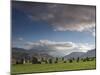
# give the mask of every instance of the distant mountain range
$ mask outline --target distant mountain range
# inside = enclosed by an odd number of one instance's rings
[[[40,57],[53,58],[55,58],[53,56],[49,55],[48,51],[40,50],[34,50],[30,49],[32,50],[28,50],[21,48],[12,48],[12,57],[15,58],[21,58],[29,56],[32,57],[33,56]],[[90,50],[87,52],[73,52],[68,55],[64,56],[65,59],[75,58],[80,57],[80,58],[91,57],[95,57],[96,55],[96,49],[92,49],[94,50]]]
[[[96,57],[96,50],[94,48],[93,50],[89,50],[89,51],[82,55],[81,54],[81,58],[90,57]]]
[[[90,50],[87,52],[73,52],[68,55],[64,56],[65,59],[75,58],[80,57],[81,58],[92,57],[96,57],[96,49],[92,49],[94,50]]]
[[[64,56],[65,59],[76,58],[81,56],[85,54],[84,52],[73,52],[68,55]]]
[[[21,58],[30,56],[31,58],[33,56],[38,57],[42,57],[49,58],[53,58],[53,56],[50,56],[46,51],[40,50],[28,50],[21,48],[12,48],[12,58]]]

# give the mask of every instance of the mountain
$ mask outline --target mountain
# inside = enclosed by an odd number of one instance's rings
[[[18,52],[22,53],[26,53],[27,52],[26,49],[20,48],[12,48],[12,53],[20,53]]]
[[[92,57],[96,57],[96,50],[94,49],[92,50],[87,51],[89,52],[73,52],[68,55],[64,56],[65,59],[75,58],[80,57],[81,58]]]
[[[81,58],[90,57],[96,57],[96,50],[94,49],[92,50],[91,50],[81,56]]]
[[[12,57],[15,58],[19,58],[17,59],[26,57],[27,59],[28,56],[31,57],[33,56],[41,58],[42,57],[48,58],[52,58],[54,57],[48,54],[50,53],[46,50],[36,50],[30,49],[32,50],[28,50],[21,48],[12,48]],[[80,57],[80,58],[91,57],[95,57],[96,55],[96,49],[92,49],[94,50],[90,50],[87,52],[73,52],[68,55],[64,56],[65,59],[75,58]]]
[[[12,48],[12,58],[15,58],[20,59],[28,55],[28,54],[27,50],[26,50],[22,48]]]
[[[42,57],[49,58],[53,58],[53,57],[49,55],[46,51],[40,50],[34,50],[30,49],[32,50],[28,50],[21,48],[12,48],[12,57],[15,58],[19,58],[17,59],[22,58],[26,57],[26,58],[30,56],[31,58],[33,56],[38,57]]]
[[[81,56],[85,54],[84,52],[73,52],[70,54],[63,57],[66,59],[76,58]]]

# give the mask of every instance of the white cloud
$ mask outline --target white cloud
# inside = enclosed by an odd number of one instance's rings
[[[95,48],[95,46],[94,45],[90,45],[87,43],[84,44],[80,43],[78,44],[78,48],[84,52],[88,52],[87,51]]]
[[[95,46],[94,45],[90,45],[87,43],[80,43],[66,42],[60,42],[45,40],[39,40],[41,41],[33,42],[28,42],[26,46],[25,44],[25,48],[29,49],[38,50],[49,52],[47,53],[53,56],[63,56],[68,54],[72,52],[87,52],[87,51],[95,48]]]

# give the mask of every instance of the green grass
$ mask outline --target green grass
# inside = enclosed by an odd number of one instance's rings
[[[87,62],[82,62],[76,63],[78,62],[68,63],[69,62],[65,63],[59,63],[53,64],[55,63],[51,64],[24,64],[12,65],[11,69],[11,73],[13,74],[26,73],[32,73],[45,72],[59,71],[63,71],[76,70],[80,70],[91,69],[95,69],[96,68],[95,61],[89,61]]]

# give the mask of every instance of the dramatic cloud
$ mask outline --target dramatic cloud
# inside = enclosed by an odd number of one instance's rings
[[[13,2],[13,8],[17,8],[16,9],[21,11],[25,13],[25,15],[26,13],[28,17],[35,21],[43,21],[47,23],[53,27],[54,29],[54,31],[78,31],[83,32],[81,31],[86,31],[90,32],[90,30],[93,32],[91,32],[94,36],[95,31],[94,33],[95,25],[95,14],[96,14],[95,10],[95,6],[89,6],[75,5],[71,5],[61,4],[63,5],[55,4],[39,3],[32,2],[34,3],[32,3],[28,2],[30,3],[22,2]]]
[[[95,48],[94,45],[90,45],[87,43],[83,44],[85,43],[80,43],[66,42],[58,42],[46,40],[39,40],[41,41],[33,42],[27,42],[25,46],[26,49],[30,49],[42,51],[49,52],[47,53],[53,56],[63,56],[71,53],[72,52],[87,52],[87,51]]]

